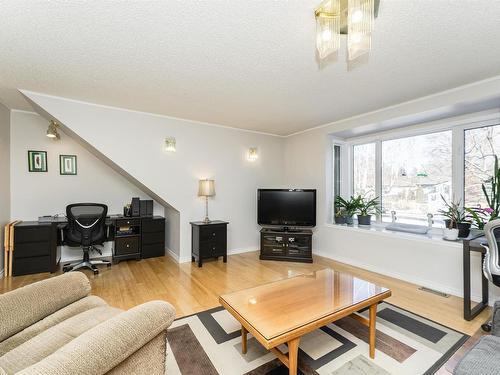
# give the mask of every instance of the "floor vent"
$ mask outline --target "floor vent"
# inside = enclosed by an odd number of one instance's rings
[[[439,296],[446,298],[450,297],[450,295],[446,293],[432,289],[425,287],[420,287],[419,290],[427,292],[438,295]]]

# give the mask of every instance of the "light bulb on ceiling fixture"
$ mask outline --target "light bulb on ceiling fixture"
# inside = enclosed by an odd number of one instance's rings
[[[321,35],[322,35],[322,40],[325,42],[330,41],[332,37],[332,34],[330,30],[324,30]]]
[[[250,147],[247,154],[247,160],[252,162],[257,160],[259,156],[258,153],[258,148],[256,147]]]
[[[362,11],[358,9],[359,10],[354,11],[351,17],[351,21],[354,23],[358,23],[362,20],[363,16],[363,12]]]
[[[176,139],[173,137],[169,137],[165,139],[165,150],[169,152],[176,152]]]

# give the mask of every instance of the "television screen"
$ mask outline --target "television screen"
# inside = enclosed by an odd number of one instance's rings
[[[296,226],[313,227],[316,225],[316,189],[258,189],[258,225],[264,225]]]

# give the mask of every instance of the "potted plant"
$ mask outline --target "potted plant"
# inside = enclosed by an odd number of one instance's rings
[[[338,224],[346,224],[346,212],[344,207],[340,208],[336,208],[334,217],[335,219],[335,223]]]
[[[380,203],[377,197],[371,199],[367,199],[358,195],[357,201],[358,199],[358,208],[357,212],[358,212],[358,225],[371,225],[371,219],[372,215],[377,214],[381,211],[379,207]]]
[[[469,235],[471,223],[466,220],[465,210],[461,206],[461,201],[454,202],[454,201],[449,202],[441,195],[442,200],[445,204],[445,209],[441,209],[437,212],[443,216],[446,217],[445,221],[445,228],[443,232],[445,239],[450,240],[455,240],[459,237],[466,237]]]
[[[337,212],[341,213],[339,217],[339,221],[342,221],[341,217],[343,217],[345,221],[341,223],[344,223],[349,225],[353,225],[353,217],[357,210],[359,205],[359,199],[351,196],[349,200],[346,200],[340,196],[337,196],[335,200],[335,204],[336,214]],[[335,216],[335,220],[337,224],[337,216]]]

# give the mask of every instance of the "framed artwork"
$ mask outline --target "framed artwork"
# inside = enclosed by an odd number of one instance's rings
[[[77,175],[77,156],[75,155],[61,155],[59,156],[60,166],[60,175]]]
[[[28,160],[29,172],[46,172],[48,171],[47,160],[47,152],[45,151],[37,151],[29,150],[28,153]]]

